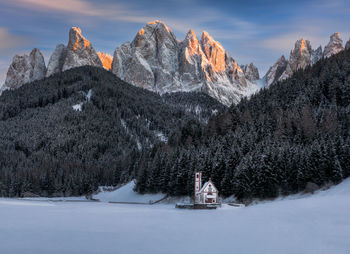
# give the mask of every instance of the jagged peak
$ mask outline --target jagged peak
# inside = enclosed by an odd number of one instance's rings
[[[311,49],[311,45],[309,40],[306,40],[303,38],[300,39],[295,42],[294,53],[295,51],[299,52],[300,56],[301,55],[306,51],[309,52]]]
[[[148,22],[146,26],[154,28],[152,27],[157,26],[155,27],[160,28],[165,29],[168,33],[172,33],[172,31],[164,22],[157,20],[153,20],[155,21]]]
[[[202,32],[201,41],[202,45],[208,44],[212,46],[215,45],[222,49],[223,50],[224,50],[223,46],[217,41],[215,41],[213,37],[206,31],[204,31]]]
[[[138,33],[137,35],[140,36],[144,35],[145,31],[144,28],[141,28]]]
[[[281,56],[281,57],[277,59],[276,63],[287,62],[288,61],[284,55]]]
[[[338,39],[339,38],[340,40],[340,33],[338,32],[333,33],[330,37],[331,41],[333,39]]]
[[[81,36],[82,32],[81,28],[77,27],[71,27],[70,32],[78,34],[80,34]]]
[[[187,38],[193,38],[193,37],[197,38],[196,34],[195,34],[194,30],[191,29],[187,32],[186,37]]]
[[[191,43],[195,42],[197,45],[197,43],[199,44],[198,38],[197,37],[195,33],[191,28],[187,33],[185,38],[184,41],[185,42],[193,42]]]
[[[57,43],[56,48],[62,48],[67,47],[62,43],[58,44]]]
[[[38,48],[34,48],[30,53],[31,62],[32,60],[33,62],[37,61],[37,59],[45,64],[45,62],[44,57],[42,53]]]
[[[254,63],[252,62],[248,65],[251,67],[255,67]]]
[[[83,47],[87,47],[91,46],[91,44],[82,34],[82,30],[78,27],[73,27],[70,29],[69,36],[69,41],[68,45],[73,45],[73,49],[74,51],[78,49]]]
[[[162,22],[158,20],[153,20],[155,21],[148,22],[147,24],[151,25],[159,23],[163,23]]]
[[[155,21],[149,22],[142,28],[140,29],[136,35],[131,43],[136,47],[140,49],[141,48],[142,49],[147,46],[149,41],[154,41],[158,40],[159,43],[162,43],[167,40],[170,41],[174,44],[178,42],[175,36],[170,28],[166,26],[163,22],[156,20]]]
[[[207,31],[203,31],[202,33],[201,40],[204,41],[204,40],[211,41],[215,42],[215,41],[211,35],[210,37],[210,35]]]
[[[340,43],[342,44],[343,42],[341,38],[340,37],[340,33],[338,32],[333,33],[330,37],[330,40],[328,44],[329,45],[333,43],[337,43],[340,44]]]
[[[102,65],[106,70],[110,70],[112,65],[113,58],[110,54],[102,52],[97,52],[98,58],[99,56],[101,63],[102,61]]]
[[[330,37],[330,40],[326,47],[325,46],[324,53],[324,57],[326,58],[330,57],[330,56],[340,52],[340,51],[344,49],[343,44],[343,42],[340,36],[339,32],[335,32],[337,33],[333,33]]]
[[[43,58],[43,55],[41,51],[37,48],[35,48],[31,51],[30,56],[42,56]]]

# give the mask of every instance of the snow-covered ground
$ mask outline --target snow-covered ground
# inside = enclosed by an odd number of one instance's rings
[[[259,204],[243,208],[236,208],[226,205],[216,210],[185,210],[175,209],[173,205],[128,205],[97,202],[52,202],[9,199],[0,199],[0,254],[21,253],[32,254],[48,253],[52,254],[73,253],[153,254],[204,253],[283,254],[348,254],[350,249],[350,178],[336,187],[310,196],[296,197]]]
[[[44,197],[34,197],[22,198],[21,200],[41,201],[88,201],[85,196],[80,196],[76,197],[50,197],[52,198]]]
[[[72,108],[76,111],[82,111],[82,107],[83,103],[78,103],[80,104],[73,105]]]
[[[102,191],[96,195],[93,196],[94,199],[98,199],[102,202],[127,202],[148,203],[152,203],[161,199],[166,195],[162,194],[146,194],[142,195],[137,193],[133,191],[135,185],[133,181],[129,182],[129,183],[114,191]]]

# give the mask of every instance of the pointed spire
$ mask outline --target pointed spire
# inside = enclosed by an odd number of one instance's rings
[[[197,39],[197,37],[194,31],[195,30],[190,29],[187,33],[185,38],[188,39],[194,38]]]
[[[72,27],[69,32],[69,39],[67,47],[67,53],[64,64],[62,68],[63,71],[76,67],[81,66],[89,65],[102,67],[102,64],[95,50],[92,46],[90,42],[82,34],[82,30],[78,27]]]
[[[330,40],[326,47],[325,46],[324,53],[324,57],[327,58],[333,55],[338,53],[343,50],[344,50],[342,38],[341,40],[340,35],[338,31],[330,36]]]

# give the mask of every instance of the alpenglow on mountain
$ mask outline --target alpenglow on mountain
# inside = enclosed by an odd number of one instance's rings
[[[127,42],[116,48],[113,57],[103,52],[97,52],[93,47],[90,41],[83,36],[80,28],[72,27],[69,32],[69,38],[67,46],[59,43],[51,56],[46,69],[44,58],[39,49],[34,49],[29,55],[15,56],[8,70],[5,84],[0,88],[0,92],[7,89],[15,89],[27,83],[73,68],[86,65],[106,68],[125,81],[139,87],[161,94],[176,92],[200,91],[209,95],[224,104],[229,105],[238,103],[243,96],[248,96],[258,90],[263,83],[271,84],[289,77],[297,70],[313,64],[323,57],[326,58],[343,50],[343,43],[337,32],[333,34],[323,52],[321,46],[314,50],[308,40],[301,39],[296,42],[288,60],[283,56],[271,67],[260,83],[258,70],[253,63],[246,65],[239,65],[227,52],[220,43],[214,40],[207,32],[203,32],[199,40],[194,31],[190,29],[183,41],[178,40],[170,28],[160,21],[154,21],[145,25],[136,35],[132,42]],[[345,50],[350,48],[350,39],[345,46]]]
[[[58,44],[55,49],[50,58],[46,69],[44,58],[39,49],[33,49],[29,56],[25,55],[21,56],[17,55],[13,58],[13,61],[9,68],[6,79],[6,82],[0,90],[13,89],[18,88],[24,84],[38,80],[69,69],[86,65],[91,66],[102,67],[102,61],[90,42],[83,36],[80,28],[76,27],[72,27],[69,32],[69,38],[67,46],[63,44]],[[102,53],[100,57],[109,57],[103,54]]]
[[[254,84],[256,75],[249,74],[248,80],[238,64],[225,50],[220,43],[214,40],[207,32],[203,32],[200,41],[197,37],[193,30],[190,30],[183,41],[177,40],[172,30],[163,23],[159,21],[154,21],[149,23],[140,30],[135,37],[132,42],[126,42],[115,50],[113,60],[111,71],[122,79],[132,84],[161,94],[169,92],[186,91],[201,91],[211,96],[226,105],[238,102],[242,96],[249,94],[250,90],[255,90],[257,86]],[[254,70],[257,68],[253,66]]]
[[[304,69],[308,66],[312,65],[322,58],[328,58],[333,55],[338,53],[344,49],[342,40],[338,32],[331,35],[329,43],[325,47],[323,53],[321,45],[315,50],[312,49],[310,41],[303,39],[297,40],[295,44],[294,48],[290,53],[290,57],[287,61],[284,56],[278,59],[274,65],[270,67],[264,78],[267,85],[289,78],[293,73],[299,69]],[[350,44],[350,39],[346,45]]]
[[[116,49],[113,58],[105,53],[96,52],[91,43],[83,36],[80,28],[74,27],[70,28],[68,46],[59,43],[51,56],[47,68],[39,78],[47,77],[58,72],[85,65],[103,67],[129,83],[161,94],[175,92],[201,91],[211,96],[226,105],[239,102],[242,97],[250,94],[259,88],[255,83],[259,76],[257,68],[252,64],[244,66],[244,72],[240,66],[225,50],[220,43],[214,40],[207,32],[203,32],[199,41],[193,30],[189,31],[183,41],[177,40],[172,30],[159,20],[147,24],[139,31],[131,43],[127,42]],[[22,78],[24,71],[15,64],[14,72],[8,74],[12,78],[6,84],[6,89],[14,89],[26,83],[34,81],[38,77]]]

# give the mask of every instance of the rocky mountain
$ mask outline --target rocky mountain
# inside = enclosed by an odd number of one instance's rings
[[[80,28],[76,27],[71,27],[69,34],[69,41],[67,47],[67,51],[65,61],[63,65],[62,70],[63,71],[76,67],[90,65],[88,66],[93,66],[102,67],[101,61],[97,53],[88,40],[83,36]]]
[[[127,42],[116,49],[113,57],[112,72],[122,79],[132,84],[161,94],[165,93],[181,91],[203,91],[226,105],[230,105],[239,101],[242,96],[247,94],[247,90],[252,90],[251,87],[255,87],[254,81],[254,76],[250,76],[248,80],[237,62],[231,57],[228,54],[219,42],[215,41],[207,32],[203,32],[200,41],[198,39],[193,30],[190,30],[183,41],[178,41],[170,28],[160,21],[155,21],[149,23],[139,31],[131,43]]]
[[[259,72],[257,67],[252,63],[248,64],[250,65],[242,65],[241,68],[245,76],[248,80],[253,82],[259,79]]]
[[[49,62],[47,76],[63,71],[73,68],[87,65],[90,66],[102,67],[102,63],[99,56],[95,50],[92,46],[91,42],[86,39],[82,34],[81,28],[77,27],[72,27],[69,32],[69,38],[67,46],[61,44],[57,45],[55,50],[51,56]]]
[[[323,55],[326,59],[327,58],[333,55],[338,53],[343,50],[344,50],[343,43],[343,42],[339,35],[339,32],[337,32],[330,36],[330,40],[327,46],[325,47]]]
[[[302,39],[296,41],[294,49],[291,51],[289,60],[285,70],[282,74],[279,80],[285,79],[291,76],[296,70],[301,69],[305,69],[306,66],[311,65],[318,61],[322,56],[322,50],[321,45],[317,50],[313,50],[311,46],[310,41]]]
[[[249,95],[261,87],[255,83],[259,76],[258,69],[252,64],[243,66],[243,71],[239,65],[226,51],[221,44],[213,39],[207,32],[203,32],[199,41],[193,29],[189,31],[183,41],[177,40],[172,30],[160,21],[154,21],[147,24],[139,31],[132,42],[126,42],[115,50],[113,57],[107,54],[95,51],[90,42],[83,36],[80,28],[72,27],[69,32],[69,40],[67,46],[61,44],[57,45],[49,60],[47,70],[43,70],[41,75],[34,75],[36,79],[50,76],[55,73],[61,72],[72,68],[87,65],[92,66],[103,67],[129,83],[162,94],[176,92],[202,91],[226,105],[239,102],[242,97]],[[8,79],[7,86],[16,88],[27,82],[33,81],[29,74],[11,74]],[[24,67],[19,73],[26,72],[28,68]],[[17,59],[17,61],[26,61]]]
[[[11,195],[20,195],[27,190],[45,196],[79,195],[88,188],[95,190],[98,185],[116,185],[132,178],[132,172],[138,167],[135,163],[143,152],[160,143],[167,145],[176,142],[183,142],[189,145],[197,139],[211,116],[223,112],[228,109],[216,100],[203,93],[172,93],[161,96],[150,91],[128,84],[105,69],[89,66],[83,66],[58,73],[45,79],[30,83],[12,91],[5,91],[4,96],[0,96],[0,196]],[[13,182],[29,183],[17,187],[19,191],[11,192],[8,184]],[[31,189],[20,191],[24,185]],[[7,176],[14,176],[12,180]]]
[[[288,62],[282,54],[281,58],[279,58],[273,66],[271,66],[264,77],[267,86],[268,86],[273,83],[277,82],[286,69]]]
[[[345,47],[346,50],[349,50],[350,48],[350,39],[349,39],[346,44]]]
[[[98,55],[103,66],[106,70],[110,70],[112,65],[113,57],[110,55],[106,53],[102,52],[97,52]]]
[[[288,60],[283,56],[270,68],[262,80],[259,80],[259,72],[256,66],[252,63],[248,65],[239,65],[228,53],[219,42],[204,31],[199,39],[193,30],[189,30],[184,40],[178,40],[170,28],[163,23],[156,20],[145,25],[136,35],[132,42],[127,42],[116,48],[114,56],[101,52],[96,52],[90,41],[83,36],[80,28],[72,27],[69,32],[69,38],[67,46],[61,44],[57,45],[51,56],[46,70],[43,56],[38,49],[34,49],[29,56],[15,56],[9,69],[5,84],[0,89],[0,95],[3,90],[17,88],[26,83],[79,66],[90,66],[103,67],[127,82],[139,87],[161,94],[177,92],[202,91],[226,105],[238,103],[243,96],[248,96],[256,91],[264,84],[270,85],[275,82],[288,78],[297,70],[316,63],[322,57],[326,58],[344,49],[339,33],[334,33],[331,38],[323,53],[321,45],[316,50],[312,49],[310,41],[301,39],[296,42]],[[350,48],[350,40],[344,48]]]
[[[322,58],[322,46],[319,46],[317,49],[312,51],[312,64],[314,64]]]
[[[339,33],[334,33],[330,38],[330,40],[322,53],[322,47],[320,46],[315,50],[312,49],[310,41],[303,39],[297,40],[295,44],[294,49],[291,51],[290,56],[288,61],[285,60],[284,56],[277,60],[277,62],[269,69],[264,78],[267,85],[269,85],[275,82],[280,81],[289,77],[298,69],[305,69],[305,67],[314,64],[323,57],[327,58],[344,50],[340,36],[339,38]]]
[[[15,55],[11,64],[8,70],[5,83],[1,90],[14,89],[18,88],[24,84],[27,83],[44,78],[46,73],[46,68],[44,58],[42,54],[38,48],[34,48],[29,55]]]
[[[49,60],[46,76],[50,76],[55,73],[62,71],[63,67],[67,54],[67,49],[65,45],[61,44],[57,45]]]
[[[111,65],[111,56],[103,53],[99,56],[88,40],[83,36],[80,28],[76,27],[72,27],[69,32],[69,38],[68,45],[58,44],[50,57],[48,65],[46,70],[44,57],[38,49],[33,49],[29,56],[25,55],[21,56],[17,55],[13,58],[13,61],[9,68],[6,79],[5,84],[0,88],[0,92],[7,89],[14,89],[18,88],[24,84],[47,77],[60,72],[76,67],[88,65],[89,66],[93,66],[102,67],[102,60],[106,66],[105,68]]]

